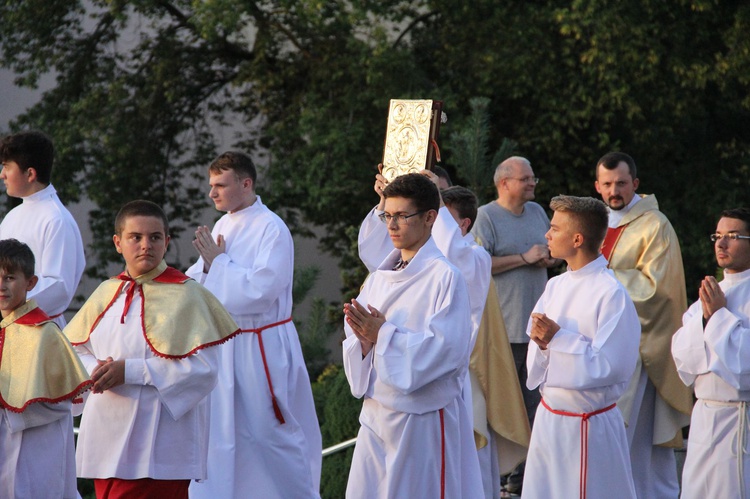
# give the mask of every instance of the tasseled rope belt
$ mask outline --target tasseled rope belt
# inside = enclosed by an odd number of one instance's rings
[[[580,436],[581,447],[579,493],[581,499],[586,499],[587,466],[588,458],[588,420],[593,416],[607,412],[616,407],[616,402],[604,408],[588,413],[575,413],[566,411],[556,410],[548,406],[544,399],[540,401],[544,407],[552,413],[560,416],[575,417],[581,418],[581,438]]]
[[[244,333],[253,333],[258,335],[259,347],[262,359],[267,381],[271,396],[272,404],[275,415],[280,424],[285,424],[285,420],[279,406],[274,392],[265,352],[261,333],[265,330],[269,329],[288,323],[292,321],[292,317],[287,318],[287,319],[257,328],[245,329],[240,330]]]

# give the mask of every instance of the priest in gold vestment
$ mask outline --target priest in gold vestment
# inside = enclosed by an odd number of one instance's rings
[[[627,391],[617,403],[623,414],[626,424],[636,491],[639,498],[678,498],[679,486],[673,449],[683,447],[682,428],[688,424],[692,408],[692,394],[680,380],[670,352],[672,336],[681,325],[681,317],[687,307],[684,273],[679,243],[675,231],[665,216],[660,212],[654,195],[641,196],[634,193],[638,186],[635,163],[631,157],[623,153],[609,153],[598,161],[596,188],[610,209],[609,228],[602,250],[617,278],[626,288],[636,306],[641,324],[640,360]]]

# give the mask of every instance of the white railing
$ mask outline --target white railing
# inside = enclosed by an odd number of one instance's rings
[[[322,456],[325,457],[336,453],[346,449],[355,445],[356,441],[356,437],[351,439],[332,446],[322,450]],[[74,426],[74,433],[77,435],[79,432],[79,428]]]
[[[325,457],[332,454],[339,452],[355,445],[356,441],[356,437],[327,448],[322,450],[322,456]]]

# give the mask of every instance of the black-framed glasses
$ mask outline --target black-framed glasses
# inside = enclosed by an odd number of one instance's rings
[[[393,220],[398,225],[405,225],[409,222],[407,220],[412,217],[425,213],[427,210],[421,211],[408,215],[391,215],[386,213],[382,213],[377,216],[383,223],[388,224]]]
[[[726,238],[730,240],[750,239],[750,236],[737,234],[738,233],[731,233],[723,234],[715,233],[710,235],[710,240],[715,243],[717,241],[723,239],[721,238]]]

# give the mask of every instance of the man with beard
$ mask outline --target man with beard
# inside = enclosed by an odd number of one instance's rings
[[[618,402],[626,423],[633,473],[638,498],[678,498],[679,490],[673,447],[683,447],[681,428],[688,424],[692,406],[692,395],[680,380],[670,352],[672,334],[680,327],[682,314],[686,308],[685,278],[678,239],[668,219],[660,212],[654,195],[635,195],[639,184],[634,159],[622,152],[609,152],[597,162],[595,187],[609,207],[609,228],[601,250],[615,275],[628,291],[635,304],[641,324],[640,360],[627,391]]]

